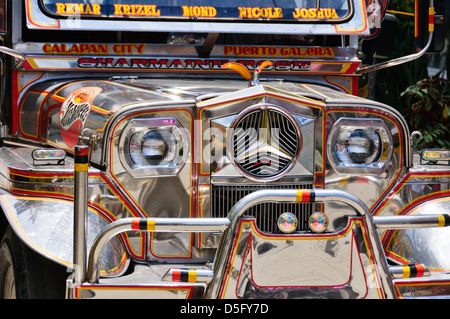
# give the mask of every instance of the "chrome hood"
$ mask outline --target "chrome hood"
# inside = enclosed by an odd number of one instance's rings
[[[90,137],[96,138],[93,161],[101,164],[102,158],[101,153],[103,137],[113,119],[128,110],[145,109],[155,107],[167,106],[170,114],[170,107],[182,104],[186,107],[195,109],[198,102],[212,98],[248,89],[248,82],[236,80],[195,79],[191,80],[173,79],[138,79],[116,80],[89,80],[77,81],[48,81],[39,83],[29,88],[24,94],[19,106],[18,123],[18,137],[64,149],[70,153],[74,152],[73,147],[78,143],[88,143]],[[316,94],[297,84],[277,82],[270,82],[269,86],[291,93],[310,96]],[[249,93],[242,92],[236,94],[241,97]]]

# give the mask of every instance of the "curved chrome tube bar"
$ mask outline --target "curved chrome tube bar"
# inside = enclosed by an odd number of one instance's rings
[[[224,232],[221,245],[217,251],[214,263],[214,269],[207,271],[207,281],[211,280],[206,296],[208,298],[217,298],[225,274],[232,249],[233,243],[238,231],[240,218],[252,206],[267,202],[276,202],[280,203],[287,202],[305,203],[322,202],[342,202],[353,208],[357,215],[365,219],[369,239],[373,248],[374,259],[378,261],[378,269],[386,293],[392,295],[389,297],[395,297],[395,290],[392,282],[393,270],[388,266],[378,234],[376,229],[423,227],[441,227],[450,225],[450,215],[404,216],[373,217],[368,207],[355,196],[344,191],[319,189],[317,190],[262,190],[251,193],[239,201],[230,211],[227,218],[127,218],[118,220],[110,224],[101,232],[96,237],[89,253],[87,275],[87,282],[98,283],[99,279],[99,262],[102,251],[108,242],[115,236],[121,233],[129,231],[164,232]]]
[[[360,68],[360,69],[356,70],[356,74],[363,74],[375,71],[382,69],[391,67],[413,61],[423,56],[428,50],[431,45],[431,44],[433,37],[433,32],[430,32],[429,35],[428,41],[426,45],[422,50],[417,53],[402,57],[394,59],[384,62],[370,66]]]
[[[99,260],[102,252],[107,243],[115,236],[121,233],[129,231],[162,232],[223,232],[228,226],[230,222],[227,218],[124,218],[111,223],[100,232],[95,239],[91,248],[88,259],[87,281],[91,283],[97,283],[99,279]]]
[[[368,232],[371,244],[374,249],[375,260],[379,260],[379,272],[382,274],[381,279],[388,292],[394,297],[395,295],[395,290],[389,273],[389,269],[377,231],[373,223],[372,216],[369,209],[363,202],[353,195],[344,191],[336,190],[327,190],[319,189],[314,191],[304,190],[262,190],[251,193],[239,201],[232,209],[228,215],[230,222],[230,226],[225,232],[222,238],[222,243],[216,254],[216,258],[214,262],[214,277],[210,284],[209,288],[206,295],[207,298],[218,298],[220,287],[226,272],[227,264],[230,257],[233,243],[233,239],[237,234],[240,218],[246,210],[252,206],[266,202],[332,202],[336,201],[345,203],[352,207],[361,216],[365,218]]]
[[[9,47],[0,46],[0,52],[4,53],[13,57],[17,59],[18,61],[15,66],[16,69],[20,69],[23,65],[26,59],[26,58],[23,54],[18,51],[8,48]]]

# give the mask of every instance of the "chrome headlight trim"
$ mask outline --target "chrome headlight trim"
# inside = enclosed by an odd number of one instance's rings
[[[294,166],[299,156],[301,149],[302,139],[298,123],[293,116],[283,109],[275,105],[265,103],[261,103],[247,108],[238,114],[232,123],[227,137],[227,150],[228,156],[236,169],[247,178],[254,181],[265,182],[277,180],[286,175]],[[259,123],[254,122],[254,125],[249,125],[249,129],[259,130],[250,137],[256,146],[245,148],[245,157],[249,158],[256,153],[258,158],[261,149],[262,152],[273,153],[284,162],[281,167],[277,172],[259,175],[251,172],[241,165],[239,156],[236,156],[234,140],[235,135],[239,133],[241,121],[245,120],[248,116],[256,112],[264,113],[265,119],[259,120]],[[279,114],[281,117],[280,121],[285,119],[292,127],[291,135],[295,135],[295,140],[288,150],[284,150],[281,144],[282,139],[278,135],[274,138],[272,133],[272,129],[278,129],[271,126],[271,122],[267,114],[271,112]],[[276,166],[280,165],[280,161]]]
[[[333,126],[328,136],[327,143],[327,154],[330,163],[336,172],[342,174],[355,174],[378,175],[384,172],[391,159],[393,152],[393,139],[391,133],[383,120],[376,118],[359,119],[351,118],[340,118]],[[345,130],[353,132],[360,131],[372,136],[367,138],[373,141],[376,140],[379,144],[378,148],[379,154],[370,156],[366,163],[345,162],[338,156],[338,152],[336,148],[336,143],[339,136]]]
[[[154,177],[163,176],[176,176],[187,161],[189,153],[189,140],[187,132],[175,118],[153,118],[151,119],[133,119],[128,122],[121,133],[119,141],[119,154],[120,162],[129,174],[136,178]],[[138,163],[130,153],[130,144],[133,138],[138,135],[147,136],[149,132],[154,132],[163,139],[166,143],[165,147],[169,148],[173,156],[166,163]]]

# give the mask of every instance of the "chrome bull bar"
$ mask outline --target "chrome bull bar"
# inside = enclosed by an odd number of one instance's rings
[[[99,283],[99,260],[105,246],[113,237],[127,231],[154,232],[223,232],[222,242],[216,253],[214,262],[213,277],[206,293],[206,298],[217,298],[225,275],[226,267],[231,254],[233,239],[237,233],[240,219],[246,210],[252,206],[267,202],[287,203],[292,202],[298,203],[329,202],[337,201],[351,206],[357,214],[365,219],[370,240],[375,257],[378,262],[379,272],[388,298],[395,298],[396,294],[392,280],[393,271],[389,268],[380,239],[377,233],[377,228],[388,229],[419,227],[438,227],[450,225],[449,215],[405,216],[373,217],[369,209],[360,199],[349,193],[338,190],[271,190],[255,191],[241,199],[231,210],[226,218],[124,218],[111,223],[100,232],[95,239],[89,253],[86,272],[86,281],[90,283]]]
[[[111,223],[105,227],[97,236],[94,241],[88,258],[87,281],[91,283],[97,283],[99,279],[99,260],[105,246],[113,237],[121,233],[129,231],[152,232],[222,232],[229,226],[230,222],[228,218],[124,218]]]
[[[328,190],[319,189],[315,190],[262,190],[251,193],[240,200],[232,209],[228,215],[230,222],[230,226],[225,232],[222,239],[222,243],[217,252],[214,264],[214,277],[211,282],[206,294],[206,298],[217,298],[219,294],[221,284],[225,278],[226,266],[231,255],[233,239],[237,234],[239,221],[244,212],[252,206],[266,202],[276,202],[280,203],[287,202],[303,203],[324,202],[333,202],[338,201],[348,205],[355,209],[356,213],[360,216],[365,218],[370,241],[374,251],[375,259],[379,261],[379,271],[383,275],[381,279],[386,289],[390,293],[392,298],[395,296],[395,290],[391,279],[389,275],[389,269],[382,247],[380,240],[373,222],[373,218],[368,207],[359,199],[350,193],[338,190]]]

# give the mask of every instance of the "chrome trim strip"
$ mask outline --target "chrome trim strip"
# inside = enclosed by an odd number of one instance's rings
[[[447,214],[437,214],[433,215],[406,215],[384,216],[374,216],[373,219],[375,226],[379,229],[400,229],[413,228],[436,227],[444,227],[449,226],[450,216]]]

